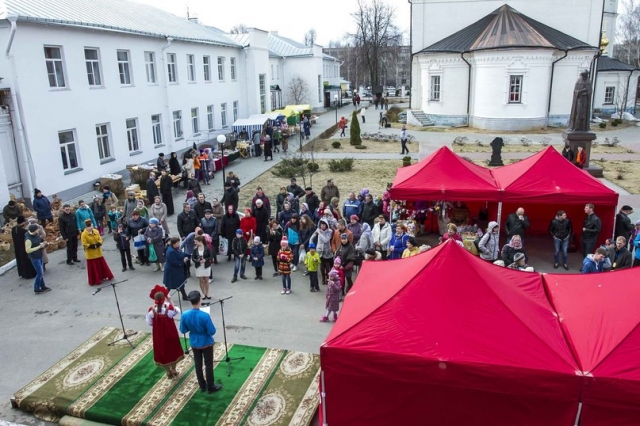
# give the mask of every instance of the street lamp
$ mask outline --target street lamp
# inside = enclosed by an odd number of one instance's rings
[[[337,94],[335,95],[334,96],[336,108],[336,124],[338,121],[338,96]]]
[[[223,195],[224,197],[225,185],[225,179],[224,158],[224,145],[226,141],[226,136],[222,134],[219,134],[216,139],[218,143],[221,153],[221,158],[220,156],[222,168],[222,177],[223,191]]]
[[[303,136],[303,120],[302,116],[303,110],[300,106],[300,108],[298,108],[300,124],[300,129],[299,134],[300,132],[299,146],[300,152],[302,152]]]

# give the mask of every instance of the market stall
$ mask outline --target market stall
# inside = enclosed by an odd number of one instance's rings
[[[237,120],[233,123],[232,127],[233,131],[239,135],[244,132],[246,132],[249,140],[255,131],[262,133],[265,128],[267,124],[267,117],[264,115],[260,115],[256,117],[251,117]]]

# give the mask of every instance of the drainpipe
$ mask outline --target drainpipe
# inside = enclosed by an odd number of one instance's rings
[[[17,147],[20,153],[22,165],[19,169],[21,177],[26,178],[22,185],[22,194],[25,199],[29,199],[32,192],[35,186],[35,178],[30,160],[31,156],[27,140],[25,135],[22,118],[18,101],[18,76],[15,62],[15,58],[11,53],[12,46],[15,34],[17,30],[17,16],[10,15],[5,18],[10,22],[11,26],[10,34],[5,52],[6,58],[10,60],[11,66],[11,86],[10,90],[14,113],[12,119],[14,125],[17,132]]]
[[[412,85],[413,65],[413,56],[412,33],[412,27],[413,29],[412,20],[412,11],[413,5],[412,0],[407,0],[410,5],[410,41],[409,45],[410,49],[410,61],[409,90],[409,109],[413,108],[412,107]]]
[[[627,81],[625,97],[626,97],[625,102],[625,108],[626,110],[628,100],[629,88],[630,80],[634,71],[640,71],[640,68],[635,68],[629,72],[628,80]],[[635,105],[636,105],[635,99],[637,99],[637,87],[636,90],[636,95],[633,102],[634,108],[633,106],[634,116],[636,113],[636,109]]]
[[[599,33],[597,42],[597,46],[598,50],[592,61],[591,67],[591,71],[590,75],[593,76],[592,85],[592,94],[590,114],[590,118],[592,117],[595,98],[594,93],[595,95],[597,84],[597,63],[599,58],[602,54],[600,48],[602,36],[605,7],[606,5],[606,0],[602,0],[602,6],[600,24]]]
[[[469,69],[468,74],[468,84],[467,105],[467,123],[466,127],[470,127],[470,107],[471,85],[471,65],[464,57],[464,53],[468,53],[466,52],[461,52],[461,59],[466,63],[467,63]]]
[[[174,38],[166,36],[167,43],[161,49],[161,57],[162,68],[159,72],[163,80],[163,96],[165,115],[164,125],[166,130],[165,135],[170,152],[173,151],[174,138],[172,126],[171,127],[172,119],[171,112],[169,106],[168,83],[168,78],[166,64],[166,56],[165,52],[173,42]],[[212,68],[210,63],[210,73]]]
[[[551,103],[554,74],[554,68],[556,63],[563,59],[567,57],[569,49],[566,49],[563,56],[552,62],[551,69],[550,83],[549,90],[548,99],[547,120],[547,124],[546,122],[547,128],[549,125],[549,119]]]

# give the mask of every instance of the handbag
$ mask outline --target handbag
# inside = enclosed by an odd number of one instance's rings
[[[228,240],[224,237],[220,236],[219,239],[219,248],[218,253],[223,256],[228,254]]]
[[[157,262],[158,258],[153,244],[150,244],[148,247],[148,261],[151,262]]]
[[[301,248],[299,252],[299,263],[304,263],[306,255],[306,252],[304,248]]]
[[[143,235],[138,235],[133,238],[134,244],[134,248],[138,250],[141,250],[145,248],[146,247],[146,243],[145,238]]]

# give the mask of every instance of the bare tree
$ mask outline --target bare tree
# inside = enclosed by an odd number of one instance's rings
[[[358,10],[352,14],[356,23],[356,32],[349,35],[358,51],[359,55],[363,58],[369,74],[369,81],[373,87],[383,83],[381,74],[381,64],[394,49],[389,49],[400,45],[402,40],[402,34],[394,22],[395,10],[382,0],[358,0]]]
[[[248,32],[247,26],[244,24],[238,24],[240,25],[233,26],[230,31],[229,33],[232,34],[247,34]]]
[[[310,93],[309,84],[303,78],[296,74],[291,79],[288,85],[287,90],[289,103],[297,105],[305,103],[309,98]]]
[[[304,36],[304,42],[305,46],[313,46],[315,43],[317,39],[317,34],[315,30],[316,29],[311,28]]]
[[[630,96],[628,88],[629,84],[629,80],[624,76],[618,76],[618,81],[615,87],[616,92],[614,96],[614,102],[619,118],[622,118],[623,113],[625,112],[629,103],[633,103],[633,96]]]
[[[640,2],[637,0],[625,0],[623,3],[623,11],[618,20],[618,25],[617,32],[621,42],[615,46],[614,53],[615,58],[637,67],[640,67]]]

